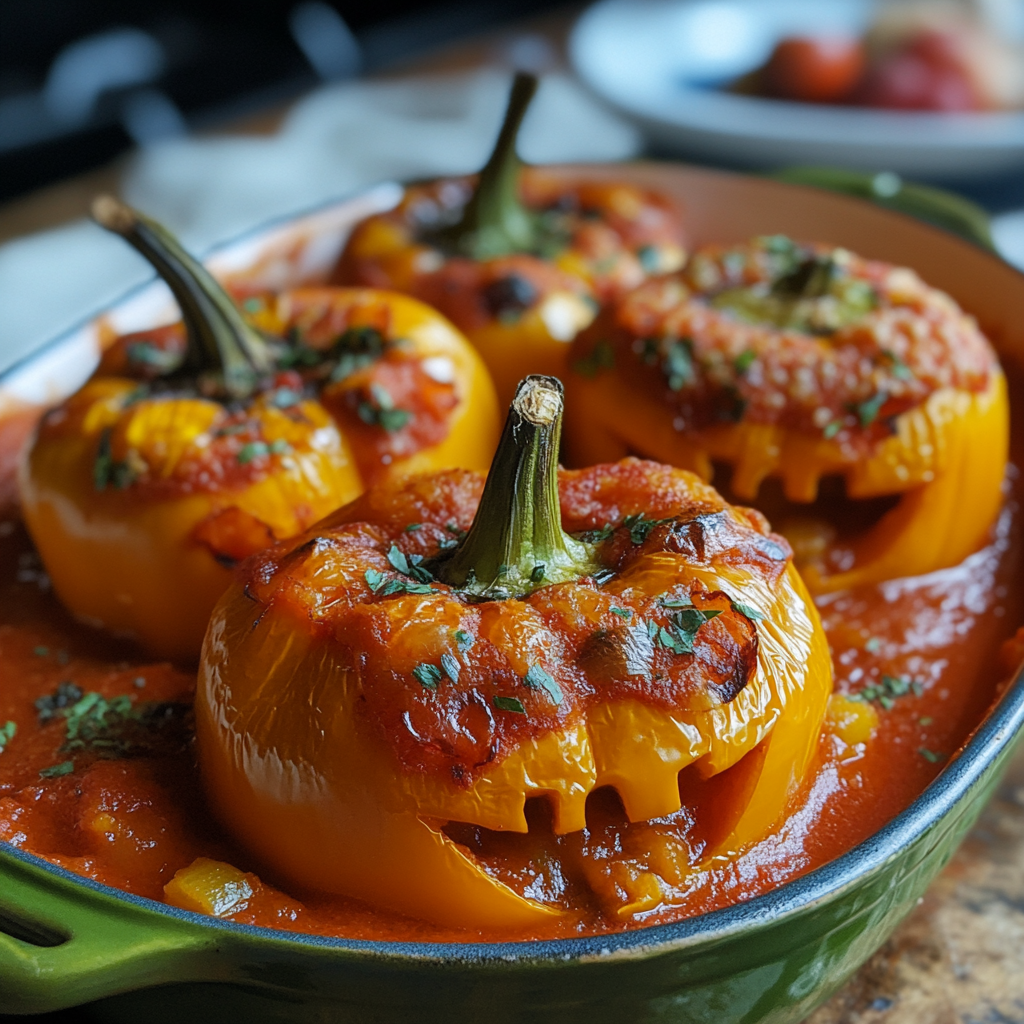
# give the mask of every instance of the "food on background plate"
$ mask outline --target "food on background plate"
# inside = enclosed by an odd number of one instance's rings
[[[529,887],[491,873],[444,830],[451,823],[499,832],[527,833],[526,802],[538,797],[548,805],[555,837],[586,829],[588,796],[603,786],[615,791],[630,824],[675,814],[686,804],[703,839],[706,862],[748,848],[775,826],[812,762],[833,682],[829,655],[816,611],[791,564],[788,547],[757,514],[730,507],[692,474],[634,460],[558,475],[557,456],[562,410],[561,385],[552,378],[530,377],[520,385],[486,483],[478,474],[456,471],[374,489],[303,535],[254,559],[214,611],[202,661],[195,707],[199,760],[215,811],[252,855],[298,886],[343,894],[445,925],[504,929],[540,925],[553,914],[577,913],[592,899],[621,917],[663,902],[655,876],[579,854],[561,870],[582,874],[585,891],[574,900],[537,900]],[[674,867],[677,886],[702,868],[683,859]],[[692,764],[691,786],[678,778]]]
[[[924,2],[886,4],[864,38],[838,34],[789,36],[779,41],[765,65],[740,81],[736,87],[741,91],[806,102],[841,103],[888,109],[962,112],[1020,108],[1024,103],[1024,46],[1007,38],[1003,30],[974,5]]]
[[[190,662],[197,658],[211,609],[242,559],[276,540],[296,534],[361,492],[368,483],[399,473],[458,465],[487,466],[498,426],[493,389],[475,351],[443,318],[409,297],[366,289],[306,288],[245,300],[246,315],[208,273],[160,226],[111,198],[96,203],[96,220],[134,245],[167,281],[182,311],[182,322],[118,338],[107,348],[93,377],[77,393],[43,417],[23,467],[20,486],[24,516],[56,591],[72,613],[89,623],[135,637],[154,655]]]
[[[492,374],[501,404],[509,404],[519,381],[528,373],[562,374],[565,369],[569,342],[592,320],[599,306],[653,275],[678,270],[685,258],[680,216],[668,199],[623,182],[566,182],[537,169],[522,167],[515,151],[517,130],[536,87],[536,77],[519,73],[515,79],[505,120],[492,155],[478,178],[463,177],[410,186],[398,207],[357,224],[334,273],[337,282],[395,289],[427,301],[463,330],[480,352]]]
[[[798,564],[813,593],[833,591],[955,565],[984,544],[1001,507],[1009,435],[1007,387],[995,353],[976,325],[948,296],[926,285],[911,270],[861,258],[845,250],[797,243],[780,235],[736,246],[710,246],[696,252],[681,275],[645,283],[610,309],[574,344],[565,445],[570,463],[585,465],[634,453],[691,469],[710,481],[717,461],[730,471],[728,493],[739,500],[757,502],[795,546]]]

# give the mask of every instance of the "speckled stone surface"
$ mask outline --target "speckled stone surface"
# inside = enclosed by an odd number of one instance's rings
[[[1024,747],[1019,747],[1000,789],[960,849],[917,908],[876,955],[869,960],[848,985],[809,1018],[806,1024],[1024,1024]]]

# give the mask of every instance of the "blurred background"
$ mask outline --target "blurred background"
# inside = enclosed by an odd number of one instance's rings
[[[2,0],[0,18],[0,371],[149,273],[134,254],[84,220],[94,194],[112,190],[164,221],[199,251],[262,222],[381,181],[474,170],[483,162],[496,132],[512,68],[542,72],[543,86],[520,139],[522,156],[533,162],[669,157],[760,173],[779,173],[899,206],[976,238],[1024,266],[1024,0],[604,0],[589,7],[542,0],[505,0],[501,3],[313,0]]]

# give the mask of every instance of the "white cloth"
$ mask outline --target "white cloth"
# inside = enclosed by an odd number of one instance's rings
[[[169,141],[137,153],[122,182],[123,197],[176,231],[194,252],[265,221],[380,182],[471,171],[481,167],[494,141],[507,96],[510,76],[498,70],[378,82],[360,81],[320,89],[296,104],[275,136],[197,138]],[[91,313],[152,272],[128,246],[85,220],[14,241],[0,248],[0,371],[66,327]],[[545,77],[522,128],[520,154],[532,163],[629,159],[641,150],[639,131],[602,107],[567,75],[553,74]]]

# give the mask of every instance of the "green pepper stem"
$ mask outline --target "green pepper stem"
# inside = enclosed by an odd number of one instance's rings
[[[514,78],[504,119],[492,154],[480,174],[475,192],[465,207],[459,221],[439,232],[436,238],[473,259],[488,259],[516,252],[532,251],[536,242],[536,226],[532,216],[519,199],[518,189],[521,164],[516,152],[516,143],[522,120],[538,86],[538,78],[534,75],[519,71]]]
[[[92,206],[92,216],[98,224],[125,239],[150,262],[170,288],[181,310],[188,337],[185,359],[180,371],[193,375],[212,373],[222,376],[224,389],[231,397],[240,398],[251,396],[260,378],[273,371],[270,347],[258,331],[246,322],[232,299],[201,263],[189,254],[166,228],[111,196],[98,196]]]
[[[436,570],[437,579],[479,596],[523,596],[544,585],[577,579],[598,569],[591,546],[571,538],[562,530],[558,483],[558,454],[563,408],[563,387],[555,377],[529,376],[518,385],[471,529],[449,558]]]

